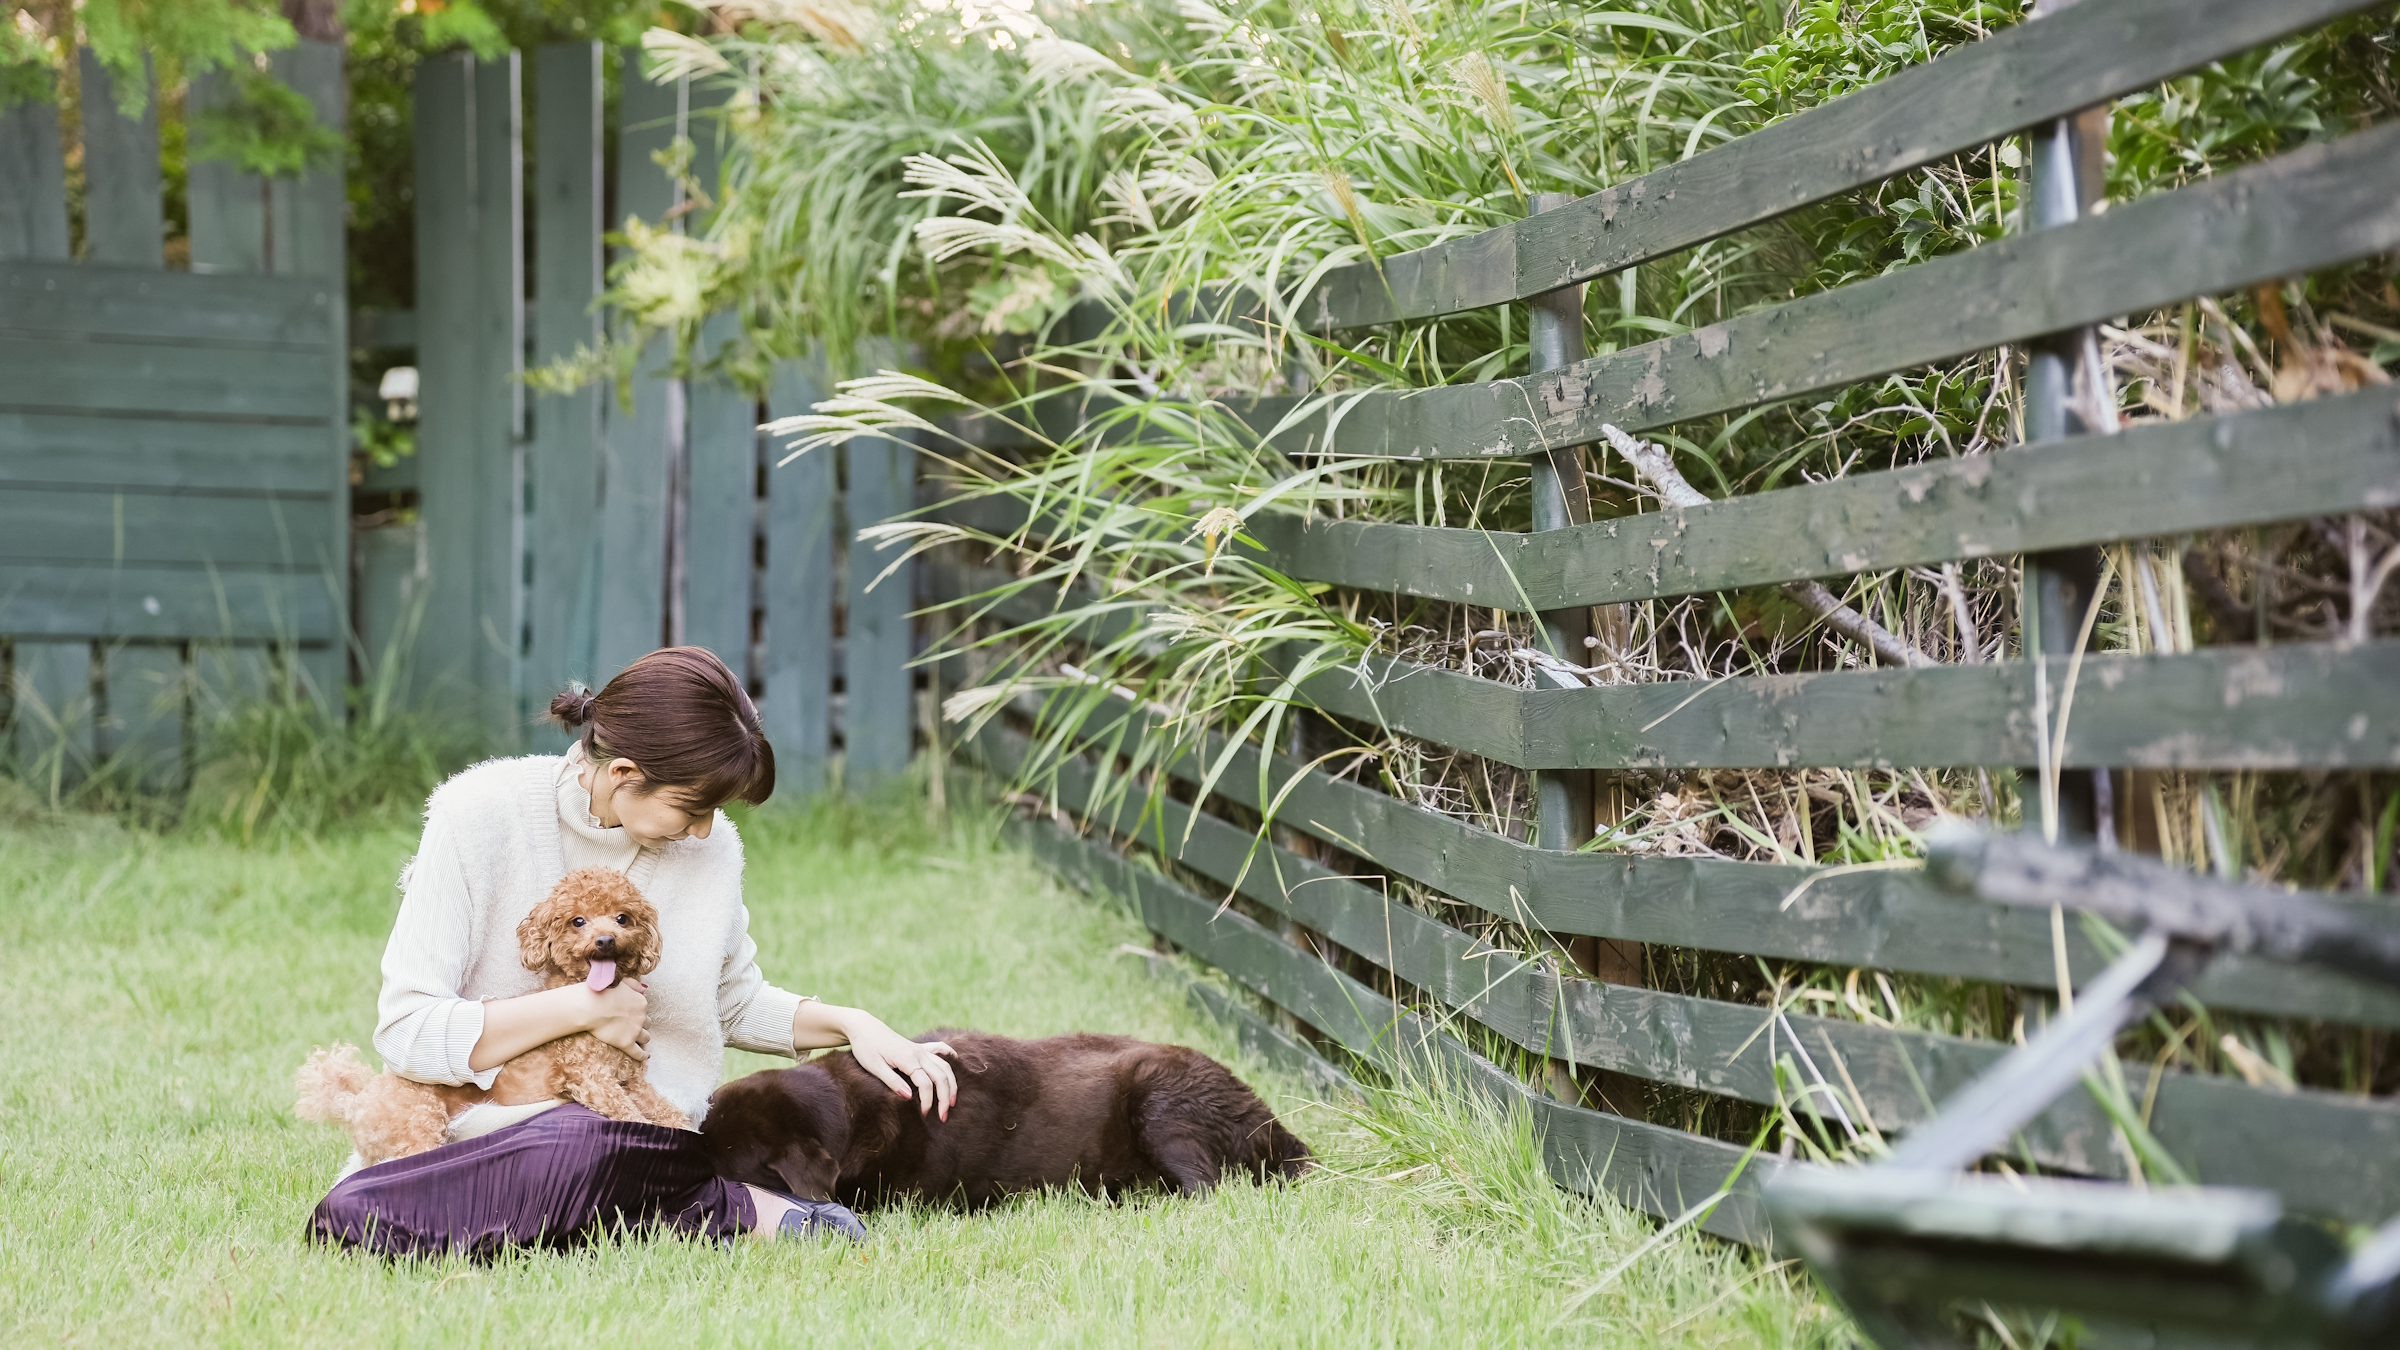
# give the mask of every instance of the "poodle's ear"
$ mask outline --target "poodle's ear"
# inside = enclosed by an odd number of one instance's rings
[[[520,960],[527,969],[539,972],[547,970],[551,964],[549,933],[553,918],[553,905],[547,900],[534,908],[518,925],[516,934],[520,947]]]
[[[769,1168],[782,1182],[787,1193],[799,1199],[815,1201],[834,1200],[834,1188],[838,1178],[838,1168],[833,1158],[821,1145],[809,1140],[794,1140],[770,1161]]]
[[[626,907],[631,926],[642,934],[638,954],[624,967],[633,978],[645,977],[656,968],[663,956],[658,914],[654,906],[628,884]]]

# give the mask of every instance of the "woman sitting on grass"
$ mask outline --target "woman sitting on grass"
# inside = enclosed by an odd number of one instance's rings
[[[646,1062],[647,1078],[696,1123],[721,1078],[724,1045],[777,1054],[846,1045],[862,1067],[924,1110],[947,1113],[956,1089],[945,1046],[909,1042],[872,1015],[779,990],[760,973],[741,895],[743,852],[722,803],[767,801],[775,781],[774,758],[748,693],[719,659],[702,648],[655,650],[620,673],[596,696],[577,687],[554,698],[550,713],[580,737],[566,755],[494,760],[457,774],[431,796],[419,851],[402,876],[404,898],[383,960],[375,1048],[399,1074],[428,1083],[490,1085],[507,1061],[559,1038],[586,1031]],[[314,1211],[311,1237],[390,1255],[487,1254],[518,1245],[565,1246],[608,1231],[660,1227],[713,1237],[865,1233],[849,1209],[717,1179],[695,1133],[605,1118],[577,1104],[472,1107],[453,1123],[450,1144],[346,1174]],[[567,871],[595,865],[622,871],[658,910],[663,958],[646,981],[626,979],[600,994],[579,983],[549,990],[521,962],[515,928]]]

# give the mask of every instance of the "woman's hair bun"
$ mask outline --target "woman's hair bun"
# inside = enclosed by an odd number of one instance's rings
[[[549,707],[550,716],[569,729],[580,728],[590,721],[596,696],[589,688],[578,682],[571,683],[551,700]]]

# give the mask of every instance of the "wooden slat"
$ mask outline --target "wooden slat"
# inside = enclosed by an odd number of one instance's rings
[[[390,678],[398,681],[415,652],[415,640],[422,621],[421,598],[431,559],[425,553],[422,521],[386,525],[359,533],[354,547],[358,560],[350,602],[351,619],[363,648],[360,657],[362,679],[372,688],[388,661],[401,663]]]
[[[184,417],[291,425],[323,425],[332,421],[324,360],[325,348],[315,348],[295,359],[262,359],[260,353],[169,342],[83,341],[0,335],[0,409],[38,413],[87,412],[152,417]]]
[[[1319,1095],[1363,1099],[1366,1090],[1357,1080],[1298,1037],[1246,1007],[1233,995],[1202,979],[1195,978],[1162,954],[1151,954],[1145,961],[1153,978],[1181,989],[1191,1007],[1226,1028],[1235,1038],[1243,1053],[1304,1081]]]
[[[70,638],[215,638],[242,641],[296,640],[306,643],[329,643],[339,634],[332,595],[339,573],[224,568],[71,566],[0,562],[0,634]]]
[[[0,261],[0,334],[38,333],[89,338],[121,338],[135,341],[238,346],[258,359],[339,345],[334,292],[323,282],[307,278],[216,276],[82,264]]]
[[[833,449],[820,449],[781,465],[771,445],[768,450],[765,576],[763,580],[765,663],[760,711],[766,732],[777,753],[780,784],[797,796],[821,792],[826,785],[830,752],[835,571],[833,548],[837,507]],[[785,361],[777,364],[767,408],[772,419],[802,414],[828,393],[821,361]]]
[[[84,180],[85,257],[91,262],[163,269],[163,224],[157,96],[147,54],[142,57],[145,98],[140,116],[128,119],[119,109],[115,79],[89,48],[80,50],[80,103]]]
[[[2021,451],[1952,459],[1730,499],[1693,510],[1670,509],[1535,535],[1303,517],[1262,511],[1246,528],[1266,546],[1261,560],[1293,577],[1513,610],[1613,603],[2111,541],[2400,505],[2400,410],[2389,390],[2372,388],[2357,394],[2219,418],[2142,424],[2113,437],[2088,437]]]
[[[1950,767],[2035,764],[2037,684],[2030,663],[1745,677],[1594,688],[1521,690],[1453,672],[1370,658],[1357,670],[1315,677],[1304,688],[1321,709],[1525,768]],[[2182,655],[2087,656],[2081,665],[2061,767],[2234,768],[2388,768],[2400,762],[2400,640],[2346,647],[2334,644],[2206,649]],[[2071,658],[2047,657],[2053,722]]]
[[[1044,823],[1010,820],[1006,835],[1060,875],[1079,885],[1124,897],[1147,926],[1323,1032],[1344,1049],[1383,1069],[1437,1074],[1453,1088],[1480,1093],[1536,1116],[1551,1176],[1572,1189],[1604,1192],[1654,1215],[1675,1216],[1715,1193],[1742,1162],[1741,1148],[1652,1124],[1551,1102],[1418,1017],[1258,925],[1110,852]],[[1770,1240],[1757,1192],[1783,1166],[1777,1158],[1751,1158],[1731,1196],[1697,1225],[1705,1231],[1756,1246]]]
[[[1090,766],[1078,760],[1065,766],[1053,785],[1060,806],[1122,836],[1140,824],[1141,842],[1288,916],[1418,987],[1532,1053],[1764,1104],[1779,1100],[1772,1064],[1796,1035],[1831,1082],[1854,1087],[1879,1129],[1908,1129],[2001,1057],[2008,1046],[1794,1013],[1765,1035],[1766,1009],[1594,981],[1501,951],[1417,909],[1389,902],[1385,893],[1170,798],[1150,806],[1138,795],[1095,802]],[[2231,1080],[2179,1073],[2161,1076],[2151,1129],[2179,1159],[2210,1183],[2272,1186],[2307,1211],[2376,1222],[2400,1205],[2400,1111],[2390,1103],[2317,1091],[2286,1095]],[[2125,1175],[2108,1117],[2087,1094],[2064,1097],[2022,1134],[2023,1155],[2042,1166],[2113,1177]],[[966,749],[1004,780],[1015,777],[1028,749],[1024,737],[989,726]],[[2307,1149],[2261,1147],[2275,1138],[2310,1141]],[[2391,1165],[2358,1166],[2361,1157],[2392,1160]]]
[[[277,180],[272,194],[273,246],[272,271],[275,275],[318,278],[339,284],[346,281],[345,232],[346,221],[345,162],[338,154],[331,163],[294,179]],[[309,101],[319,123],[339,134],[346,131],[347,115],[343,52],[340,45],[305,39],[270,55],[272,72]]]
[[[526,389],[522,382],[525,354],[524,176],[521,54],[512,50],[497,60],[477,60],[473,72],[476,240],[466,263],[473,276],[470,312],[477,345],[473,392],[475,490],[478,508],[474,592],[479,649],[470,705],[500,748],[518,747],[528,725],[549,703],[544,696],[534,708],[521,688],[524,635],[523,443]]]
[[[660,646],[664,638],[669,469],[670,419],[681,409],[681,392],[663,372],[670,352],[666,339],[659,337],[643,349],[631,387],[632,410],[612,409],[607,421],[600,531],[608,545],[600,552],[601,569],[597,676],[607,678],[641,655]],[[622,75],[616,199],[619,229],[624,217],[636,217],[655,226],[663,224],[678,201],[678,187],[651,157],[667,149],[682,129],[686,92],[681,82],[656,86],[641,73],[642,57],[638,47],[621,51]]]
[[[604,182],[601,47],[597,42],[545,44],[535,53],[534,365],[544,366],[600,345],[600,318],[592,307],[601,285]],[[597,674],[596,638],[600,605],[597,518],[605,389],[597,386],[570,393],[534,396],[533,437],[526,451],[530,498],[526,532],[533,572],[526,605],[533,640],[526,658],[525,685],[531,698],[553,693],[574,679],[594,684]]]
[[[1989,242],[1971,250],[1536,376],[1424,391],[1383,391],[1345,399],[1336,430],[1323,407],[1274,435],[1279,447],[1377,458],[1468,459],[1523,455],[1600,440],[1603,423],[1632,432],[1841,387],[1872,377],[2172,303],[2189,297],[2342,263],[2400,247],[2400,213],[2389,208],[2400,181],[2400,122],[2300,150],[2188,188],[2135,201],[2073,224]],[[1241,414],[1263,434],[1284,419],[1290,400],[1265,400]]]
[[[21,637],[12,644],[11,736],[17,774],[37,790],[79,782],[94,763],[96,703],[92,693],[92,655],[90,643],[29,641]],[[5,586],[8,571],[0,568],[0,588]],[[0,600],[0,615],[15,607]],[[0,632],[11,631],[6,619],[0,619]]]
[[[746,392],[712,380],[691,381],[687,448],[688,529],[684,584],[685,642],[712,649],[736,674],[747,674],[759,508],[757,485],[761,449],[755,400]],[[738,337],[739,321],[733,314],[712,315],[702,326],[700,342],[706,356]]]
[[[460,711],[505,743],[517,730],[515,663],[518,651],[517,486],[514,469],[517,387],[510,377],[520,366],[521,210],[514,56],[489,64],[456,54],[421,62],[415,86],[417,309],[425,333],[418,360],[421,393],[417,459],[429,576],[414,662],[416,695]]]
[[[265,193],[259,176],[245,174],[229,162],[194,157],[187,165],[187,205],[189,226],[190,270],[196,274],[256,275],[265,273]],[[202,117],[234,96],[236,76],[229,71],[204,71],[191,78],[186,97],[187,126],[197,126]]]
[[[845,444],[847,480],[844,502],[847,562],[844,690],[847,696],[843,732],[845,786],[861,791],[906,769],[915,724],[912,625],[914,562],[893,565],[903,548],[882,549],[857,537],[862,529],[899,517],[915,507],[915,447],[869,436]]]
[[[45,100],[34,99],[0,110],[0,260],[65,260],[69,253],[62,147],[57,106]]]
[[[283,674],[288,650],[252,645],[194,643],[192,647],[192,677],[195,720],[205,725],[265,699],[282,696],[286,682]]]
[[[0,488],[43,486],[140,489],[198,494],[221,492],[307,494],[326,500],[327,432],[323,427],[210,423],[163,419],[0,413]]]
[[[163,789],[183,783],[184,724],[191,691],[183,651],[176,645],[114,645],[105,654],[107,718],[98,738],[100,755],[115,762],[115,771],[144,786]]]
[[[2022,23],[1843,98],[1548,213],[1445,243],[1335,270],[1295,307],[1304,322],[1331,329],[1425,318],[1529,297],[1667,255],[2093,105],[2373,4],[2352,0],[2319,0],[2263,5],[2247,0],[2113,0],[2071,7],[2033,23]]]
[[[196,499],[179,494],[90,490],[14,489],[0,494],[0,561],[17,563],[170,565],[297,569],[314,573],[337,568],[324,492],[289,498],[219,495]]]

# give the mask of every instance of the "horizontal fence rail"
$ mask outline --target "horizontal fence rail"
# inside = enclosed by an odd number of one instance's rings
[[[1928,1119],[1937,1103],[2002,1057],[2004,1045],[1873,1026],[1665,992],[1603,984],[1493,947],[1366,884],[1288,849],[1260,846],[1257,834],[1170,799],[1099,793],[1089,763],[1064,763],[1054,785],[1060,807],[1120,837],[1147,846],[1305,925],[1532,1053],[1757,1103],[1779,1101],[1774,1062],[1797,1042],[1855,1092],[1879,1130],[1900,1131]],[[2153,1134],[2212,1184],[2272,1185],[2306,1208],[2366,1223],[2400,1207],[2400,1106],[2330,1093],[2288,1094],[2221,1079],[2169,1072],[2157,1076]],[[2023,1135],[2023,1156],[2041,1166],[2122,1177],[2109,1116],[2086,1095],[2057,1103]],[[1027,760],[1025,738],[995,724],[961,747],[1003,780],[1015,777]],[[2295,1128],[2332,1150],[2297,1156],[2266,1145]]]
[[[1302,322],[1325,330],[1422,319],[1531,297],[1662,257],[2157,83],[2171,76],[2373,5],[2346,0],[2261,5],[2248,0],[2114,0],[2069,7],[2036,23],[2020,24],[1808,112],[1554,210],[1463,238],[1331,271],[1294,307]]]
[[[2105,542],[2124,537],[2129,520],[2154,536],[2400,505],[2400,392],[2377,386],[2351,395],[2220,417],[2138,425],[2109,438],[2087,437],[1790,487],[1716,502],[1528,534],[1315,518],[1262,509],[1244,527],[1263,546],[1249,554],[1295,578],[1512,610],[1541,610],[1658,598]]]
[[[1236,412],[1285,452],[1422,460],[1520,457],[1601,440],[1603,424],[1634,432],[1808,394],[2229,289],[2356,260],[2400,247],[2400,213],[2391,208],[2400,184],[2400,122],[2300,150],[2194,186],[2134,201],[2075,223],[2016,236],[1549,372],[1467,386],[1269,400]]]
[[[1521,689],[1457,672],[1376,657],[1309,678],[1304,694],[1312,706],[1526,769],[2030,766],[2042,759],[2036,737],[2059,735],[2060,698],[2073,687],[2060,767],[2235,768],[2400,768],[2400,640],[2356,645],[2325,643],[2264,648],[2212,648],[2176,655],[2044,657],[2045,681],[2028,661],[1894,670],[1852,670],[1562,689]]]

